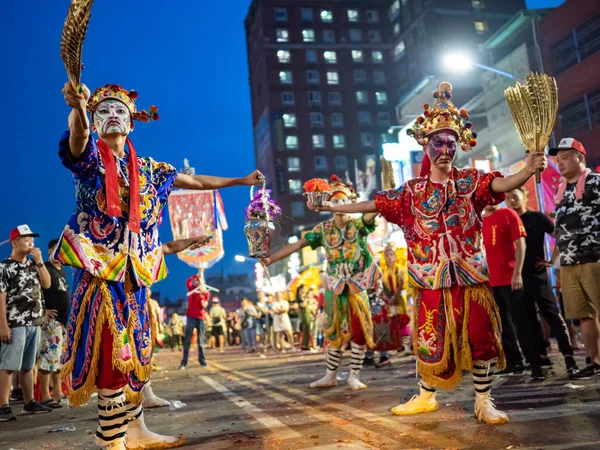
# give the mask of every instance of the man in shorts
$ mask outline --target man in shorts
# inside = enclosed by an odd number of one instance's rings
[[[42,288],[48,289],[51,285],[51,279],[43,260],[41,251],[34,247],[34,238],[40,235],[31,231],[28,225],[21,225],[11,231],[9,240],[12,248],[11,255],[0,263],[0,422],[16,419],[9,405],[9,397],[13,372],[20,372],[19,380],[23,393],[24,406],[22,414],[48,413],[51,409],[38,404],[34,399],[34,386],[33,373],[39,348],[44,312],[42,301]]]
[[[211,339],[215,340],[214,341],[214,348],[218,348],[220,352],[224,352],[224,342],[225,338],[224,329],[226,321],[226,311],[220,304],[219,298],[216,297],[212,299],[213,304],[209,312],[212,323]]]

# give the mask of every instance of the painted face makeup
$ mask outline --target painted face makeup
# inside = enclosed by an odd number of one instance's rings
[[[114,133],[121,134],[128,134],[131,130],[131,117],[129,109],[122,103],[116,100],[105,100],[99,104],[94,113],[94,124],[99,134],[110,134]]]
[[[333,195],[330,200],[331,204],[335,206],[338,205],[343,205],[351,203],[350,199],[345,195],[343,194],[336,194],[338,195]]]
[[[455,156],[457,148],[457,138],[453,133],[447,132],[439,132],[431,138],[427,146],[428,156],[433,163],[437,163],[439,159],[443,157],[449,161],[446,162],[451,163]]]

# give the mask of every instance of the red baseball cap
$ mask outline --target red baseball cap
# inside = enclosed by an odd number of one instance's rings
[[[40,235],[36,233],[33,233],[28,225],[24,224],[20,225],[14,229],[10,232],[10,239],[8,240],[12,241],[17,238],[20,237],[39,237]]]
[[[586,151],[584,147],[580,142],[573,138],[563,138],[559,143],[558,147],[549,149],[549,156],[555,156],[561,150],[570,150],[568,149],[576,150],[586,156]]]

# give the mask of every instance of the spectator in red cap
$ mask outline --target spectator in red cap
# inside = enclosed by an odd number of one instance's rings
[[[563,138],[557,148],[550,149],[549,154],[556,157],[558,169],[562,178],[555,197],[556,211],[555,233],[560,254],[561,278],[561,285],[564,298],[565,313],[568,319],[580,319],[582,335],[586,350],[591,362],[583,369],[572,373],[572,379],[585,379],[600,375],[600,359],[599,350],[600,328],[598,317],[600,305],[600,174],[593,173],[586,166],[586,152],[584,146],[578,141],[572,138]]]
[[[13,372],[20,372],[19,380],[23,391],[24,408],[22,414],[33,414],[52,411],[52,409],[41,405],[34,400],[34,385],[33,374],[41,338],[41,326],[44,320],[44,311],[42,299],[42,288],[46,289],[50,288],[51,278],[45,266],[40,249],[34,247],[34,238],[40,235],[31,231],[28,225],[21,225],[11,231],[9,240],[12,250],[10,257],[0,263],[0,421],[8,421],[16,419],[9,405],[9,398]]]

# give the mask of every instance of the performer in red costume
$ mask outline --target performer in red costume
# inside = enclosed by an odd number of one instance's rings
[[[458,110],[451,101],[451,84],[443,82],[435,94],[433,106],[425,105],[423,113],[409,132],[423,147],[424,157],[421,176],[409,181],[398,189],[379,192],[374,201],[335,206],[327,205],[324,209],[336,212],[355,213],[379,212],[385,219],[400,226],[404,232],[408,247],[409,285],[415,292],[413,344],[421,377],[420,390],[411,400],[392,409],[393,414],[404,415],[437,410],[436,389],[453,389],[460,381],[463,370],[472,371],[476,391],[475,414],[480,421],[492,424],[508,422],[508,416],[495,408],[490,392],[495,367],[504,368],[505,362],[501,341],[501,323],[488,282],[489,277],[481,240],[481,212],[486,205],[496,204],[504,200],[504,193],[524,184],[536,171],[545,169],[547,164],[545,155],[528,156],[526,167],[516,174],[504,178],[497,172],[486,174],[470,168],[461,170],[451,167],[459,145],[466,152],[477,144],[465,109]]]

